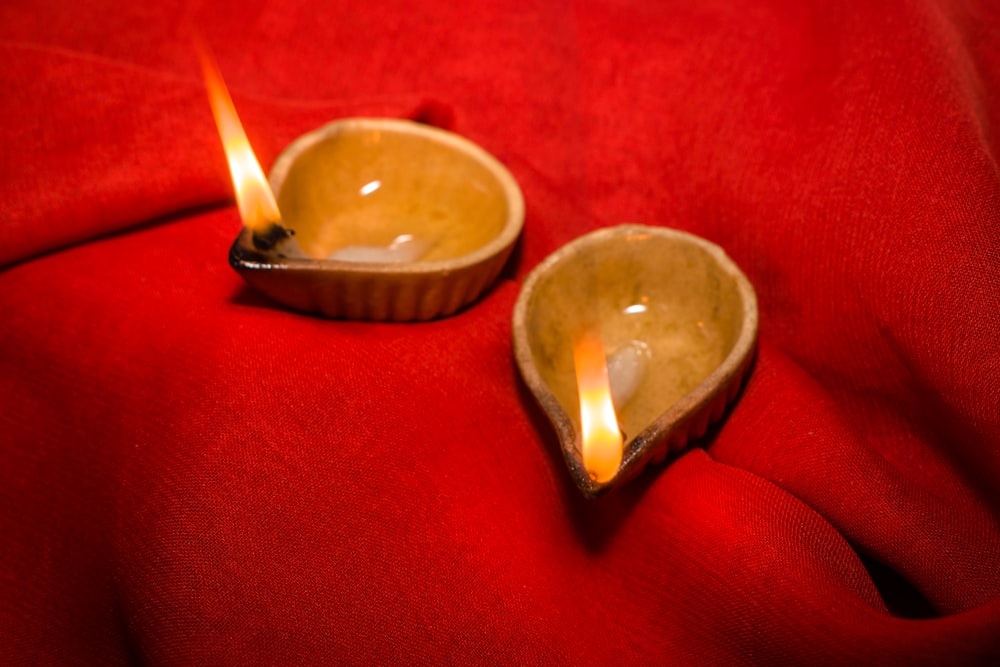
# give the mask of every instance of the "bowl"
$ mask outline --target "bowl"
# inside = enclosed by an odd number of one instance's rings
[[[668,453],[681,450],[722,418],[728,405],[735,400],[751,365],[758,327],[757,302],[752,284],[718,245],[688,233],[659,227],[624,225],[595,231],[564,246],[539,264],[524,281],[513,314],[514,351],[520,374],[553,425],[571,475],[583,494],[592,498],[636,476],[650,462],[662,462]],[[616,400],[615,411],[624,441],[621,463],[611,478],[599,482],[583,465],[580,406],[573,352],[574,343],[585,330],[595,330],[603,341],[610,371],[623,364],[639,370],[617,385],[628,385],[631,396]]]
[[[394,321],[419,321],[450,315],[477,300],[498,276],[523,227],[524,199],[514,178],[501,163],[473,142],[445,130],[402,119],[357,118],[338,120],[299,137],[278,156],[268,177],[285,225],[291,231],[302,256],[281,256],[257,248],[245,227],[230,248],[230,264],[251,285],[290,308],[333,318]]]

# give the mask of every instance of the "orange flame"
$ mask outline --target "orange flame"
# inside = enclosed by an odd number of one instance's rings
[[[623,456],[623,441],[612,402],[609,377],[604,347],[599,334],[592,331],[582,337],[573,348],[580,402],[582,433],[582,454],[584,466],[595,482],[606,482],[613,478],[619,469]]]
[[[273,224],[280,223],[281,217],[273,194],[251,147],[219,70],[203,46],[198,51],[210,104],[227,159],[235,190],[238,209],[244,225],[256,232],[266,232]]]

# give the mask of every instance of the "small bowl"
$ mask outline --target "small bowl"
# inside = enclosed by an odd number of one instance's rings
[[[751,283],[720,247],[694,235],[665,228],[627,225],[591,232],[556,251],[532,271],[523,284],[513,315],[514,353],[522,377],[555,428],[569,471],[583,494],[591,498],[636,476],[648,462],[661,462],[670,451],[679,451],[721,419],[728,404],[734,401],[751,364],[758,328],[757,302]],[[622,462],[612,479],[597,483],[583,466],[579,404],[572,346],[582,330],[597,327],[608,354],[639,340],[648,354],[645,370],[630,400],[616,412],[625,441]]]
[[[269,177],[285,225],[307,257],[284,257],[258,250],[245,227],[230,248],[230,263],[247,282],[282,304],[297,310],[337,318],[397,321],[425,320],[448,315],[477,300],[498,276],[523,226],[524,201],[517,183],[505,167],[483,149],[453,133],[404,119],[342,119],[303,135],[287,147],[276,160]],[[395,240],[415,238],[423,253],[415,259],[394,263],[368,258],[365,251],[392,247]],[[353,261],[337,258],[353,251]]]

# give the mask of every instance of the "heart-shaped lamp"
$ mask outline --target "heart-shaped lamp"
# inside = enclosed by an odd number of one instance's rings
[[[513,333],[516,360],[523,378],[556,430],[568,468],[580,490],[590,498],[637,475],[648,462],[661,462],[669,452],[680,450],[719,420],[737,395],[750,366],[758,329],[757,301],[751,283],[719,246],[687,233],[659,227],[625,225],[599,230],[571,242],[548,257],[526,278],[514,310]],[[574,345],[589,331],[603,341],[622,444],[620,462],[606,475],[598,475],[585,463],[581,421],[581,395],[578,384],[579,362],[574,360]]]

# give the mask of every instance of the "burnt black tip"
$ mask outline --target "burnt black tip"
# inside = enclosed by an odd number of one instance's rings
[[[252,242],[255,249],[262,251],[270,251],[281,241],[293,235],[293,231],[286,228],[278,223],[273,223],[262,233],[255,231],[252,234]]]

